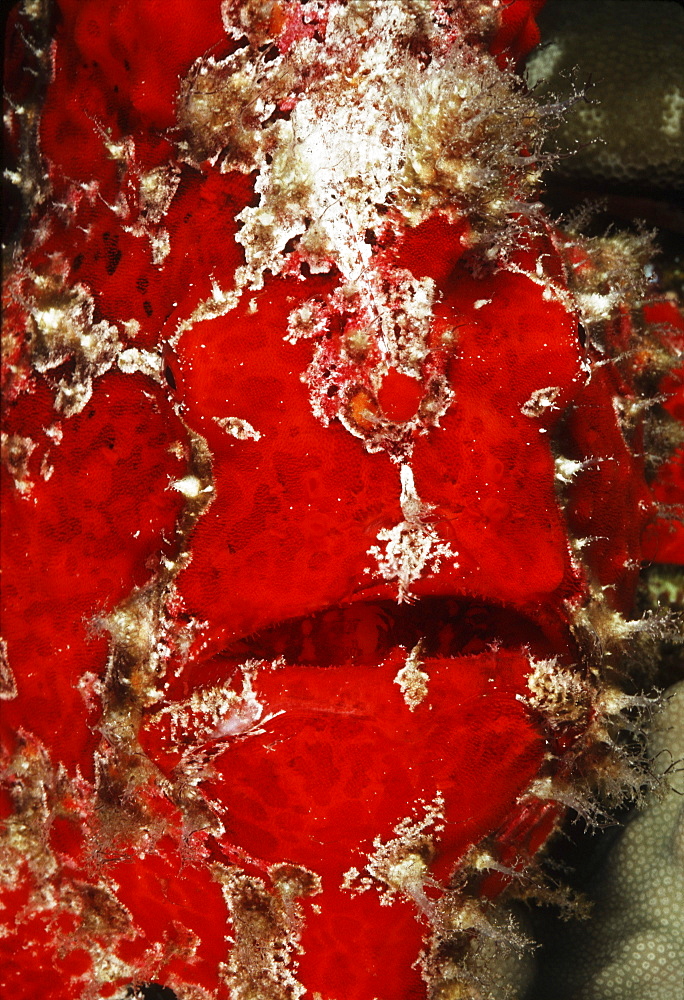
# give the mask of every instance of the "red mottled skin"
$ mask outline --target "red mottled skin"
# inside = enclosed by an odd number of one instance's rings
[[[680,445],[660,468],[653,488],[656,499],[662,505],[663,516],[648,526],[643,541],[645,559],[653,561],[680,565],[684,563],[684,522],[681,515],[684,495],[684,446]],[[684,314],[674,301],[663,301],[646,304],[643,309],[644,318],[647,322],[665,331],[668,339],[680,353],[684,355]],[[660,388],[666,410],[680,424],[684,424],[684,365],[675,366],[663,380]]]
[[[545,5],[546,0],[511,0],[503,0],[501,7],[501,24],[496,36],[489,49],[503,66],[509,61],[517,62],[539,43],[540,37],[539,29],[535,21],[535,17]]]
[[[95,623],[149,577],[149,562],[165,549],[183,502],[179,494],[166,489],[170,478],[181,473],[185,463],[167,450],[174,440],[184,440],[184,427],[167,410],[159,390],[142,377],[111,373],[100,381],[90,403],[82,413],[64,421],[53,411],[51,395],[44,383],[20,399],[7,415],[5,431],[35,434],[36,445],[27,467],[33,484],[26,495],[7,489],[3,507],[3,554],[12,571],[4,585],[3,635],[9,646],[13,671],[20,680],[22,697],[3,705],[3,722],[10,730],[22,727],[44,742],[54,759],[92,779],[92,755],[99,738],[78,681],[89,672],[100,674],[108,640]],[[62,442],[56,446],[43,431],[58,422],[63,431]],[[55,469],[46,481],[40,472],[42,462]]]
[[[222,317],[195,322],[175,345],[168,342],[178,323],[209,297],[215,280],[225,289],[244,258],[235,217],[254,197],[254,176],[175,162],[177,87],[197,57],[230,52],[217,4],[177,0],[57,0],[51,79],[40,119],[40,145],[53,191],[32,220],[20,268],[8,281],[5,432],[34,442],[24,470],[3,479],[4,636],[18,694],[3,704],[2,733],[9,789],[2,813],[38,831],[39,846],[25,851],[4,900],[0,982],[13,1000],[119,996],[127,984],[155,980],[183,997],[233,997],[222,971],[235,930],[217,875],[217,864],[234,865],[269,884],[269,868],[287,862],[321,874],[324,891],[305,900],[298,980],[326,1000],[406,1000],[426,995],[418,965],[428,920],[405,895],[384,907],[375,888],[356,894],[340,887],[345,871],[359,868],[407,815],[419,819],[441,793],[445,828],[437,837],[425,905],[436,902],[458,859],[484,838],[509,866],[540,849],[558,818],[560,808],[523,795],[552,752],[561,755],[581,734],[553,731],[527,703],[530,657],[577,661],[569,616],[595,585],[608,588],[611,607],[630,612],[641,558],[681,561],[682,533],[654,527],[655,498],[621,432],[612,396],[632,389],[612,364],[587,373],[575,315],[523,274],[497,270],[476,278],[465,254],[468,227],[437,213],[398,242],[374,247],[377,263],[435,279],[439,293],[431,333],[431,363],[444,373],[457,401],[428,433],[415,437],[412,464],[418,496],[433,508],[426,520],[458,556],[412,584],[416,604],[396,605],[397,586],[368,572],[378,532],[401,523],[398,467],[335,421],[326,427],[314,416],[303,374],[311,360],[311,341],[283,342],[291,309],[338,286],[339,273],[267,277],[263,290]],[[164,351],[165,382],[111,368],[99,377],[83,411],[67,418],[53,409],[53,387],[70,361],[48,376],[32,369],[24,340],[34,273],[92,294],[95,322],[138,321],[138,332],[118,330],[124,347]],[[211,454],[214,497],[191,531],[188,560],[165,607],[171,631],[162,692],[125,717],[126,691],[103,712],[108,643],[107,616],[178,554],[185,497],[171,486],[187,476],[193,434],[203,435]],[[212,685],[242,693],[241,662],[257,660],[251,687],[265,714],[245,729],[198,733],[189,721],[172,730],[170,709]],[[148,234],[133,231],[140,175],[171,162],[180,179],[163,220],[147,228],[169,232],[169,256],[152,265]],[[499,32],[489,46],[502,64],[536,45],[538,0],[502,6]],[[396,422],[412,418],[423,394],[419,383],[393,369],[378,391],[377,410]],[[421,638],[429,694],[410,712],[395,678]],[[532,270],[541,253],[547,275],[562,283],[564,264],[551,236],[518,249],[517,265]],[[568,486],[562,507],[549,442],[562,423],[566,458],[591,466]],[[178,788],[189,759],[198,762],[195,794],[224,827],[221,831],[190,811]],[[554,404],[534,419],[520,410],[537,389],[555,386]],[[656,498],[671,503],[682,488],[681,466],[671,462]],[[231,437],[216,421],[238,416],[262,434],[260,441]],[[676,322],[674,306],[650,305],[649,321]],[[111,721],[118,707],[130,741],[122,752]],[[595,536],[578,563],[571,554],[570,537]],[[494,897],[511,879],[494,874],[481,891]],[[129,964],[96,972],[102,953]],[[177,635],[192,621],[202,624],[184,647]],[[25,773],[32,767],[43,777],[29,797]],[[16,93],[25,85],[15,59],[10,85]],[[682,416],[681,386],[667,406]],[[271,28],[286,14],[274,4]],[[354,411],[362,426],[370,402]],[[46,432],[58,423],[62,442]]]

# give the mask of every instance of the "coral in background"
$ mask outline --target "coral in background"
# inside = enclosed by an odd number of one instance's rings
[[[642,813],[634,817],[620,835],[586,889],[594,903],[590,924],[563,927],[562,941],[557,941],[547,960],[548,967],[535,995],[582,1000],[621,1000],[632,995],[654,1000],[680,1000],[684,995],[684,956],[681,943],[684,935],[684,857],[682,849],[684,825],[682,774],[684,742],[683,682],[669,690],[662,711],[657,715],[649,735],[649,750],[659,771],[665,776],[663,793],[651,797]]]
[[[666,0],[655,5],[644,0],[622,0],[618,18],[613,4],[604,0],[575,0],[575,4],[549,3],[543,14],[547,42],[533,54],[526,69],[531,83],[541,93],[558,85],[563,76],[580,73],[593,79],[592,100],[575,108],[554,138],[561,147],[576,150],[573,156],[565,157],[557,164],[557,174],[585,183],[601,179],[604,192],[658,196],[671,199],[684,193],[684,150],[682,118],[684,107],[684,69],[678,56],[684,44],[684,12],[680,4]]]
[[[19,6],[9,36],[8,128],[15,177],[27,206],[13,217],[20,233],[5,280],[3,545],[6,567],[3,671],[6,835],[3,855],[6,987],[14,997],[109,997],[153,981],[182,998],[386,1000],[511,997],[524,988],[526,939],[509,906],[516,899],[564,897],[544,873],[538,853],[571,808],[591,820],[656,781],[638,747],[619,734],[639,729],[659,639],[674,629],[666,615],[637,618],[634,598],[642,559],[681,561],[679,445],[682,317],[674,301],[656,296],[645,275],[652,248],[646,236],[593,238],[553,225],[536,199],[545,132],[560,119],[562,102],[539,107],[511,67],[536,42],[535,3],[408,1],[59,2]],[[33,38],[41,100],[25,94],[22,59]]]

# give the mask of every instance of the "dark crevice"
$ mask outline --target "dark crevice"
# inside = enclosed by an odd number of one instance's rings
[[[272,661],[280,657],[293,664],[327,667],[358,665],[377,665],[397,647],[412,649],[420,642],[422,655],[426,657],[446,657],[465,656],[485,652],[496,646],[515,648],[531,645],[536,655],[553,656],[552,645],[535,623],[517,612],[502,606],[455,597],[430,597],[408,604],[399,605],[392,601],[382,601],[331,608],[310,616],[288,620],[233,642],[220,657],[238,665],[249,659]]]
[[[126,1000],[178,1000],[177,994],[169,987],[153,982],[148,982],[129,986],[125,995]]]

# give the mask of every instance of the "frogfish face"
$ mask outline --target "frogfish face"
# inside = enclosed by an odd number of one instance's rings
[[[8,879],[2,945],[8,988],[16,999],[175,995],[181,1000],[408,1000],[497,995],[505,960],[525,945],[509,905],[547,892],[539,854],[570,808],[595,819],[599,786],[624,795],[645,773],[613,737],[641,703],[616,680],[646,627],[633,618],[640,561],[673,554],[682,535],[656,527],[657,502],[677,490],[675,473],[660,487],[646,465],[655,423],[681,415],[675,356],[683,325],[673,302],[649,299],[643,238],[585,238],[553,224],[536,200],[544,124],[559,108],[541,109],[510,68],[535,42],[537,0],[451,4],[407,0],[188,4],[185,0],[79,3],[56,0],[54,22],[31,3],[16,11],[10,47],[11,147],[23,174],[26,225],[5,280],[3,547],[12,579],[3,596],[7,658],[1,661]],[[41,93],[31,98],[21,69],[28,32]]]

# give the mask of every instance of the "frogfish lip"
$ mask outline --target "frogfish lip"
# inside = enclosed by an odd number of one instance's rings
[[[444,872],[471,846],[509,822],[512,809],[541,769],[548,747],[536,713],[530,709],[528,679],[535,660],[553,656],[552,644],[540,627],[516,611],[469,599],[432,597],[401,606],[386,600],[325,609],[317,614],[282,622],[233,642],[219,655],[192,665],[186,698],[150,717],[142,743],[162,768],[179,772],[188,764],[207,763],[199,789],[219,808],[229,841],[268,866],[286,861],[337,879],[372,851],[375,840],[391,841],[398,823],[438,804],[441,820],[425,836],[434,840],[434,867]]]
[[[282,666],[330,668],[376,667],[396,650],[411,651],[418,648],[421,658],[452,658],[468,656],[494,649],[529,649],[535,658],[573,659],[574,648],[567,630],[553,618],[542,622],[516,608],[469,596],[429,595],[401,604],[377,587],[373,599],[360,599],[261,627],[251,633],[238,635],[230,639],[221,651],[189,662],[169,692],[171,699],[188,697],[196,688],[223,684],[241,671],[246,662],[279,662]]]

